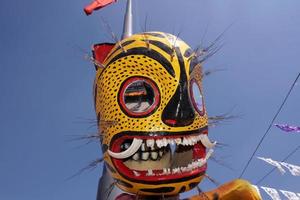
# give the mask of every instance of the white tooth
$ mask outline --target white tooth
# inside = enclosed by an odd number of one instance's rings
[[[180,168],[174,168],[173,170],[172,168],[172,173],[175,174],[180,172]]]
[[[192,136],[191,139],[192,139],[192,143],[193,145],[197,143],[197,139],[196,136]]]
[[[187,138],[188,145],[192,145],[192,141],[191,138]]]
[[[136,172],[138,171],[133,171],[134,175],[136,176],[140,176],[140,173]]]
[[[202,136],[200,135],[198,135],[197,138],[197,142],[200,141],[201,141]]]
[[[142,160],[145,160],[143,161],[148,160],[149,156],[149,152],[142,152]]]
[[[148,169],[148,171],[146,175],[147,176],[153,176],[154,175],[152,169]]]
[[[192,165],[193,169],[197,168],[198,167],[197,162],[193,162]]]
[[[158,140],[160,139],[156,140],[157,147],[160,148],[162,147],[162,140]]]
[[[155,143],[154,139],[148,139],[146,142],[148,147],[153,148]]]
[[[203,135],[202,135],[201,139],[201,143],[207,148],[212,148],[218,143],[216,141],[212,143],[209,139],[207,135],[205,134]]]
[[[181,138],[176,138],[175,141],[177,145],[181,144]]]
[[[136,161],[139,160],[139,153],[135,153],[132,158],[134,158],[132,159]]]
[[[167,174],[171,174],[171,169],[169,168],[167,168]]]
[[[143,142],[143,140],[134,138],[132,143],[129,148],[122,152],[118,153],[113,152],[109,150],[108,149],[108,153],[111,157],[119,159],[124,159],[129,157],[136,153],[142,144]]]
[[[186,139],[184,136],[182,143],[184,146],[188,145],[187,137]]]
[[[152,151],[151,154],[151,156],[153,160],[157,160],[158,156],[158,153],[156,151]]]
[[[145,143],[142,143],[141,148],[142,151],[145,151],[146,150]]]
[[[163,138],[162,143],[165,148],[168,144],[168,140],[165,138]]]
[[[167,169],[165,168],[163,168],[163,174],[167,174]]]
[[[198,167],[202,167],[206,162],[204,159],[200,159],[198,162]]]
[[[184,172],[186,171],[186,167],[181,167],[181,171]]]
[[[159,156],[162,157],[163,155],[163,151],[161,149],[159,152]],[[151,153],[151,155],[152,155],[152,154]]]

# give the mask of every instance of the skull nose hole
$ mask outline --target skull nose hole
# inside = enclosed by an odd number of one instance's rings
[[[189,98],[188,91],[186,87],[183,87],[179,86],[176,91],[175,93],[165,108],[162,115],[162,119],[165,124],[169,126],[176,127],[188,126],[189,125],[193,123],[195,116],[195,112]]]

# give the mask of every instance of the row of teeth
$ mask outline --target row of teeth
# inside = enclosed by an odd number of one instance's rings
[[[163,149],[158,150],[154,150],[154,148],[151,148],[151,151],[147,151],[145,143],[144,142],[141,146],[140,151],[139,151],[132,156],[132,159],[136,161],[140,160],[140,159],[145,161],[149,159],[149,158],[153,160],[156,160],[161,158],[164,154],[165,150]]]
[[[163,172],[161,173],[155,174],[152,169],[148,169],[146,176],[160,176],[173,174],[177,174],[187,172],[189,172],[196,169],[201,167],[206,164],[208,159],[209,159],[213,152],[213,151],[214,150],[210,149],[207,154],[205,158],[199,159],[189,164],[188,165],[187,167],[183,167],[171,168],[163,168]],[[142,174],[138,173],[140,172],[134,171],[133,172],[135,176],[139,176]]]
[[[199,141],[207,148],[212,148],[217,144],[216,140],[215,142],[211,142],[206,134],[200,134],[202,135],[192,136],[188,136],[171,139],[164,138],[155,140],[153,139],[147,139],[146,142],[146,146],[151,148],[152,151],[155,147],[155,144],[158,148],[165,147],[169,144],[172,145],[176,144],[186,146],[190,145],[190,146],[194,145]],[[119,159],[123,159],[128,158],[134,155],[139,149],[142,145],[144,143],[142,139],[134,138],[131,144],[125,151],[119,152],[113,152],[109,150],[108,149],[108,154],[112,157]]]
[[[165,138],[154,140],[155,139],[150,139],[146,140],[146,145],[152,149],[153,149],[155,144],[156,144],[158,148],[165,147],[169,144],[172,145],[177,144],[175,145],[192,146],[194,145],[200,141],[202,142],[202,144],[208,148],[212,148],[211,144],[208,144],[207,139],[207,135],[203,135],[202,133],[202,135],[192,136],[188,136],[180,138],[170,139]],[[214,145],[217,143],[213,143]]]

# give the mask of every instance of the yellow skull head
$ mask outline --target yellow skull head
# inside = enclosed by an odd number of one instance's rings
[[[159,32],[148,32],[134,35],[121,41],[113,47],[103,63],[106,68],[98,68],[95,83],[95,105],[103,152],[106,165],[117,184],[122,190],[139,195],[175,195],[189,190],[199,184],[203,177],[207,167],[206,163],[208,156],[205,150],[213,145],[207,138],[207,128],[208,122],[202,95],[201,75],[202,71],[201,66],[197,61],[188,45],[173,35]]]

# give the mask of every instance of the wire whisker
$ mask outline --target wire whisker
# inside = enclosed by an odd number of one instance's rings
[[[66,179],[66,181],[73,179],[75,177],[80,175],[84,172],[88,170],[89,171],[93,171],[98,165],[98,164],[103,162],[105,160],[102,158],[98,158],[100,159],[97,159],[89,163],[88,166],[85,167],[79,170],[78,172],[71,176]]]
[[[115,42],[122,50],[122,51],[126,53],[127,52],[122,45],[120,41],[113,31],[112,30],[110,25],[105,21],[103,17],[99,18],[101,19],[102,25],[103,25],[105,30],[107,30],[109,34],[110,34],[112,38]]]

